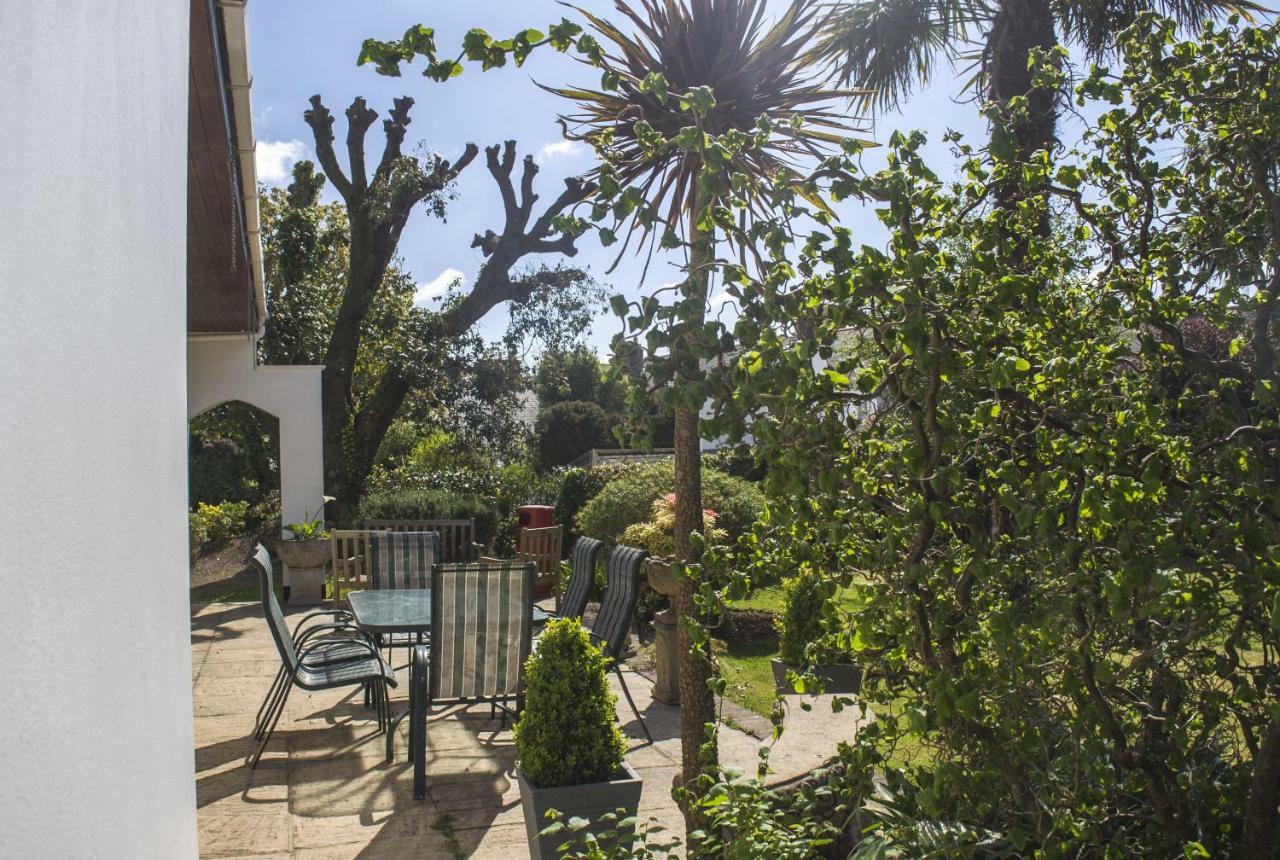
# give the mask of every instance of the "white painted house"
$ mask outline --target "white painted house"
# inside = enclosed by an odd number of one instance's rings
[[[0,4],[0,90],[8,135],[0,169],[0,528],[4,533],[4,623],[0,625],[0,656],[6,693],[0,700],[0,858],[189,858],[197,855],[189,633],[186,425],[190,417],[227,400],[244,400],[280,418],[284,520],[317,506],[321,492],[319,368],[260,368],[253,358],[264,316],[243,0],[3,0]]]

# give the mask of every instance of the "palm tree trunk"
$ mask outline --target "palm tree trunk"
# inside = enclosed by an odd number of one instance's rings
[[[677,630],[680,659],[679,681],[681,710],[682,785],[696,792],[699,778],[707,768],[715,766],[718,757],[713,741],[709,758],[704,758],[703,747],[707,742],[705,726],[715,720],[715,701],[709,685],[713,667],[708,658],[696,653],[683,619],[696,619],[695,584],[683,578],[676,596],[676,611],[681,620]],[[699,420],[698,410],[686,406],[675,409],[674,457],[675,461],[675,521],[674,534],[676,555],[687,562],[691,555],[690,533],[703,530]],[[697,309],[694,319],[686,319],[685,324],[691,328],[699,327],[703,320],[709,266],[714,257],[714,236],[698,229],[702,206],[690,212],[690,270],[685,290]],[[677,377],[703,373],[699,364],[681,372],[682,363],[692,357],[678,355],[684,351],[678,340],[676,346]],[[697,828],[697,810],[693,802],[687,801],[682,804],[688,833]]]
[[[1052,146],[1055,141],[1056,113],[1056,94],[1052,90],[1032,87],[1033,71],[1027,67],[1031,50],[1038,48],[1048,51],[1057,45],[1053,12],[1047,0],[1003,0],[994,18],[987,42],[989,82],[988,98],[1000,106],[1007,106],[1012,98],[1026,95],[1028,102],[1026,115],[1013,122],[1016,156],[1019,161],[1025,161],[1035,152]],[[997,191],[997,201],[1002,207],[1011,208],[1017,200],[1016,181],[1001,184]],[[1048,224],[1046,219],[1042,227],[1047,233]]]

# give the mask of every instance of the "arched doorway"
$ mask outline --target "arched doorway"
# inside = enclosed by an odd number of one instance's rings
[[[198,602],[255,599],[258,582],[249,574],[245,561],[258,541],[278,536],[280,518],[279,420],[273,415],[242,401],[230,401],[209,409],[189,420],[188,455],[189,523],[192,564],[191,569],[192,600]]]

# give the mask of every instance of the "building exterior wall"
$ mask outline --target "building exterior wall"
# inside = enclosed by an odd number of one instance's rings
[[[323,449],[321,383],[322,366],[257,366],[255,359],[255,341],[246,335],[209,338],[192,337],[188,349],[188,415],[194,417],[220,404],[235,400],[247,403],[275,416],[280,424],[280,469],[282,524],[302,521],[308,513],[315,517],[323,504]]]
[[[192,720],[186,508],[185,184],[187,165],[188,4],[168,0],[0,2],[0,102],[11,129],[0,168],[0,527],[5,535],[4,620],[0,632],[5,688],[0,700],[0,857],[184,858],[197,856]]]

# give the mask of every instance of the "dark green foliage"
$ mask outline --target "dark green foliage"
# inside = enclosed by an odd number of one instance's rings
[[[567,401],[541,409],[534,428],[533,446],[536,463],[543,471],[566,465],[590,449],[600,447],[614,447],[610,432],[611,422],[603,410],[593,402]]]
[[[867,674],[859,696],[878,716],[852,740],[850,774],[880,773],[902,816],[881,818],[869,856],[1182,857],[1269,857],[1276,845],[1280,676],[1280,376],[1276,360],[1280,304],[1280,27],[1206,29],[1197,42],[1179,42],[1173,22],[1144,19],[1122,37],[1123,67],[1093,70],[1077,90],[1085,115],[1097,117],[1075,149],[1018,163],[1015,148],[978,149],[951,135],[959,164],[938,172],[924,162],[924,135],[893,135],[883,171],[866,177],[849,161],[828,165],[844,194],[877,200],[892,236],[884,248],[863,247],[846,229],[829,224],[797,249],[779,250],[759,283],[746,287],[735,328],[742,359],[717,379],[712,431],[751,435],[765,453],[774,554],[764,563],[793,570],[811,559],[842,585],[858,579],[861,604],[839,615],[824,606],[823,638],[851,646]],[[867,333],[873,352],[842,356],[838,340],[847,330]],[[1053,62],[1034,70],[1047,90],[1063,85]],[[1016,209],[993,202],[1012,183],[1019,188]],[[1012,244],[1048,221],[1044,239]]]
[[[189,426],[189,499],[192,506],[202,502],[213,505],[226,501],[245,501],[252,505],[260,504],[278,485],[278,456],[275,438],[278,433],[278,421],[266,413],[240,401],[220,405],[192,419]]]
[[[558,497],[555,503],[557,521],[565,528],[565,540],[564,545],[566,558],[573,538],[582,533],[578,529],[576,523],[578,513],[607,484],[607,473],[599,469],[570,468],[563,473]]]
[[[670,459],[656,462],[628,466],[579,511],[576,524],[579,532],[611,543],[616,542],[627,527],[651,519],[653,502],[674,490],[674,465]],[[749,530],[758,521],[763,510],[763,497],[758,488],[748,482],[705,467],[702,476],[702,489],[704,506],[717,512],[719,525],[725,529],[731,541]]]
[[[599,360],[589,347],[579,347],[572,350],[547,350],[540,358],[533,380],[533,389],[542,408],[566,401],[582,401],[596,403],[607,413],[619,413],[624,405],[625,394],[620,383],[606,374]]]
[[[716,470],[754,483],[762,480],[766,470],[764,464],[757,462],[754,451],[749,446],[736,446],[722,448],[702,454],[702,467]]]
[[[559,619],[549,622],[525,668],[526,693],[525,707],[514,729],[518,763],[528,779],[540,788],[601,782],[612,778],[622,766],[625,742],[616,722],[615,697],[609,690],[606,659],[576,619]]]
[[[824,611],[835,591],[835,583],[830,577],[815,569],[807,567],[782,583],[782,611],[775,621],[779,634],[779,655],[783,662],[795,667],[806,666],[805,652],[808,645],[822,639]]]
[[[457,495],[440,490],[405,489],[401,490],[387,490],[371,494],[362,500],[359,507],[356,521],[345,525],[357,528],[364,520],[381,519],[475,519],[476,541],[485,545],[491,545],[498,533],[499,517],[494,501],[480,496]]]

